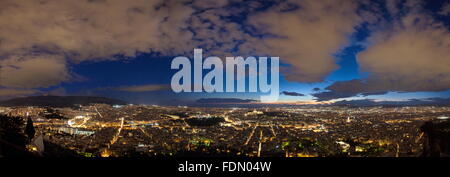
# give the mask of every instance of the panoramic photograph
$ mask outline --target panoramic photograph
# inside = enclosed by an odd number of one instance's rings
[[[0,159],[55,159],[195,159],[191,161],[179,160],[169,168],[179,172],[193,172],[208,174],[218,171],[270,171],[278,165],[272,159],[333,159],[386,157],[390,158],[407,158],[450,157],[450,1],[446,0],[131,0],[0,0]],[[216,159],[221,164],[200,164],[199,159]],[[241,163],[232,159],[245,159],[251,162]]]

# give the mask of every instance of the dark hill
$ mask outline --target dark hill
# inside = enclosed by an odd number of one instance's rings
[[[115,104],[122,105],[127,103],[120,100],[107,98],[103,97],[85,96],[32,96],[30,97],[26,97],[16,98],[0,102],[0,106],[39,106],[43,107],[47,106],[52,107],[70,107],[76,105],[88,105],[94,103],[110,104],[111,105]]]

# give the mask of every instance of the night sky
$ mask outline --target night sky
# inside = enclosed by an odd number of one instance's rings
[[[366,99],[399,101],[413,99],[450,98],[450,1],[433,0],[419,1],[393,0],[379,1],[355,0],[278,0],[274,1],[242,0],[139,0],[133,1],[111,0],[44,0],[30,1],[0,0],[0,100],[33,95],[86,95],[116,98],[134,103],[153,104],[184,104],[203,98],[222,98],[259,99],[260,93],[174,93],[170,87],[171,76],[177,71],[169,69],[172,59],[177,56],[186,56],[192,58],[194,48],[202,48],[205,56],[217,56],[223,58],[227,56],[280,56],[280,103],[294,103],[305,104],[358,99]]]

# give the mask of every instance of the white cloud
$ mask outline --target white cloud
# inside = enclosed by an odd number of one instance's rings
[[[333,54],[339,51],[348,41],[349,35],[354,31],[354,27],[359,23],[359,16],[355,13],[356,7],[354,1],[342,0],[328,0],[324,1],[288,1],[299,6],[299,10],[284,12],[273,10],[252,16],[249,22],[264,32],[276,35],[278,37],[266,38],[264,41],[269,52],[273,55],[279,55],[283,61],[293,66],[285,73],[288,80],[306,82],[318,82],[323,80],[325,76],[337,68]]]
[[[450,88],[450,32],[440,23],[433,21],[433,19],[425,14],[417,13],[413,11],[404,17],[399,19],[394,25],[391,30],[385,30],[377,32],[369,39],[369,45],[367,49],[361,52],[358,56],[358,63],[362,70],[370,73],[368,80],[370,85],[370,89],[404,91],[442,91]]]
[[[28,89],[18,89],[4,88],[0,88],[0,97],[18,96],[29,95],[40,92],[38,90]]]
[[[111,0],[82,1],[62,0],[22,1],[7,0],[1,2],[0,25],[0,37],[2,41],[0,48],[2,54],[11,54],[21,51],[28,52],[37,49],[61,53],[76,61],[88,60],[111,57],[116,54],[122,54],[128,56],[134,56],[136,52],[147,52],[151,50],[167,53],[183,52],[189,48],[190,32],[181,30],[185,25],[185,19],[189,17],[192,10],[176,1],[153,1],[139,0],[133,1]]]
[[[368,39],[366,49],[358,54],[357,61],[361,71],[369,73],[368,77],[361,80],[355,80],[336,82],[325,89],[330,91],[327,91],[313,95],[320,100],[324,100],[349,97],[361,94],[365,95],[385,93],[391,91],[409,92],[426,91],[445,91],[450,89],[450,32],[442,23],[435,21],[432,17],[427,14],[423,13],[422,5],[414,1],[407,1],[404,5],[407,10],[394,7],[390,9],[391,16],[395,17],[389,25],[384,24],[377,28],[373,28],[373,35]]]
[[[94,61],[112,59],[114,55],[121,54],[127,56],[133,56],[138,52],[148,52],[153,51],[160,52],[164,55],[177,54],[189,51],[194,47],[191,43],[192,33],[184,29],[186,20],[192,12],[191,8],[184,5],[184,1],[142,0],[125,1],[119,0],[56,0],[22,1],[4,0],[0,2],[0,48],[1,76],[0,85],[8,87],[29,88],[48,87],[70,79],[67,63],[78,63],[84,61]]]
[[[35,56],[31,55],[19,56],[12,56],[5,60],[0,61],[0,85],[5,87],[20,88],[36,88],[49,87],[64,81],[68,81],[71,78],[66,67],[65,61],[56,55],[47,55],[39,54]]]

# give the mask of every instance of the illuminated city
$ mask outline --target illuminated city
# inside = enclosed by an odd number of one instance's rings
[[[424,148],[427,144],[427,137],[421,129],[425,122],[432,121],[436,122],[445,121],[450,113],[450,107],[419,106],[415,107],[363,107],[355,108],[332,106],[327,107],[323,106],[243,108],[205,108],[181,106],[135,105],[120,105],[93,104],[85,106],[79,105],[74,107],[62,108],[38,107],[0,107],[3,114],[13,117],[27,117],[33,120],[36,131],[36,137],[42,136],[44,142],[55,144],[71,153],[62,153],[58,156],[101,157],[141,157],[164,156],[192,156],[196,155],[209,156],[277,157],[416,157],[424,155]],[[46,149],[34,153],[45,155]],[[39,151],[37,147],[30,151]]]
[[[409,176],[404,172],[425,172],[424,176],[436,176],[431,172],[447,173],[450,156],[450,0],[128,0],[0,0],[0,163],[0,170],[5,174],[17,175],[22,172],[30,172],[32,176],[54,174],[60,176],[94,176],[92,170],[104,176],[109,172],[116,176],[271,176],[283,172],[302,177],[316,176],[329,171],[331,177],[338,175]]]
[[[175,159],[209,157],[261,160],[260,165],[274,159],[275,168],[282,166],[276,160],[290,160],[317,159],[299,157],[329,157],[339,159],[356,159],[354,157],[391,157],[397,159],[401,157],[450,157],[450,0],[132,0],[0,0],[0,157],[74,157],[78,159]],[[166,165],[179,173],[189,171],[187,160]],[[211,164],[198,164],[202,159],[195,159],[191,165],[200,165],[202,172],[215,170]],[[230,162],[217,160],[231,167]],[[176,164],[184,167],[175,170]]]

